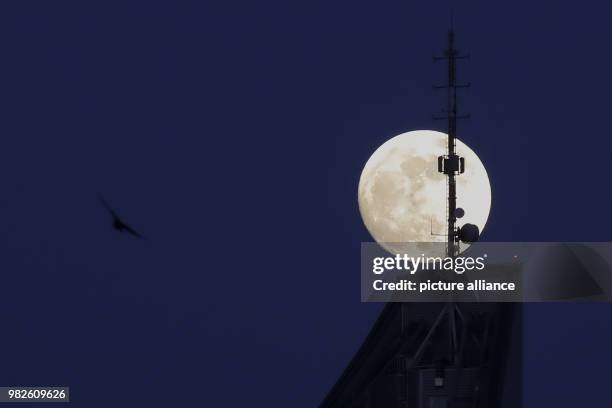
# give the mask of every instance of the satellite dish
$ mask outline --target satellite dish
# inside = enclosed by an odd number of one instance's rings
[[[462,218],[465,214],[465,212],[463,208],[456,208],[454,212],[455,217],[458,218]]]
[[[478,226],[468,223],[461,227],[459,231],[458,236],[461,241],[465,243],[472,243],[478,241],[480,233]]]

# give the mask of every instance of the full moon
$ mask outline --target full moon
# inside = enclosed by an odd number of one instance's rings
[[[445,242],[447,225],[446,217],[447,189],[447,177],[437,170],[437,157],[446,154],[447,135],[441,132],[426,130],[418,130],[401,134],[392,138],[379,147],[370,157],[361,173],[358,189],[358,200],[360,212],[365,225],[375,241],[389,251],[397,253],[392,243],[420,243]],[[465,158],[465,173],[456,176],[457,194],[457,207],[465,210],[465,215],[457,221],[459,226],[468,223],[476,224],[482,232],[488,219],[491,203],[491,187],[485,167],[474,151],[457,138],[456,143],[456,151],[458,155]]]

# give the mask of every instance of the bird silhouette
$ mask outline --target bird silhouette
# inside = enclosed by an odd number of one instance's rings
[[[145,239],[144,237],[124,222],[121,219],[114,210],[108,203],[101,194],[98,195],[99,199],[101,203],[106,209],[112,217],[112,224],[113,228],[119,232],[125,232],[131,235],[140,239]]]

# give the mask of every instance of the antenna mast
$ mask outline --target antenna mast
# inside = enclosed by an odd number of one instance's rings
[[[434,57],[434,61],[443,60],[447,60],[448,66],[448,80],[447,84],[433,87],[437,89],[447,88],[447,107],[445,116],[438,117],[434,116],[434,120],[441,120],[446,119],[448,123],[448,131],[447,150],[446,155],[438,157],[438,171],[447,176],[447,256],[453,257],[459,254],[459,233],[456,227],[457,216],[456,193],[456,176],[462,174],[465,169],[465,159],[456,154],[456,124],[458,119],[468,118],[470,115],[457,115],[457,89],[462,88],[467,88],[471,84],[458,84],[456,80],[456,63],[458,59],[470,58],[468,56],[459,54],[454,45],[454,32],[451,13],[451,28],[448,33],[448,44],[443,57]]]

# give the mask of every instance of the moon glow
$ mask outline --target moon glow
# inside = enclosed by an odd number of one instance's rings
[[[447,192],[447,179],[445,175],[438,172],[437,163],[438,156],[446,154],[447,135],[441,132],[426,130],[418,130],[404,133],[392,138],[379,147],[371,156],[364,167],[360,177],[358,189],[358,202],[361,215],[366,227],[374,239],[389,251],[394,252],[386,243],[414,243],[445,242],[447,237],[433,234],[445,234],[447,227],[446,214]],[[456,176],[457,194],[457,207],[465,210],[465,215],[458,221],[458,225],[469,223],[477,225],[482,232],[488,219],[491,203],[491,187],[485,167],[476,154],[467,145],[456,139],[456,150],[458,155],[465,158],[465,173]]]

